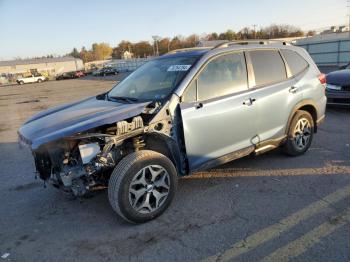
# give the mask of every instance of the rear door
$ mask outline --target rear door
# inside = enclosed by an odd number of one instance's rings
[[[252,146],[251,140],[256,134],[254,119],[254,109],[249,99],[247,73],[244,52],[237,52],[218,56],[209,61],[186,89],[182,99],[181,110],[186,148],[190,169],[192,171],[198,169],[206,162],[217,159],[228,154],[238,150],[247,148]]]
[[[300,101],[302,97],[301,93],[295,86],[296,82],[293,78],[289,77],[290,74],[278,49],[273,49],[269,50],[265,49],[260,49],[258,50],[252,50],[247,52],[247,56],[251,66],[255,81],[255,85],[250,89],[252,90],[251,95],[255,100],[255,105],[257,114],[255,119],[257,126],[257,131],[260,142],[270,139],[275,139],[284,136],[287,123],[291,113],[296,103]]]

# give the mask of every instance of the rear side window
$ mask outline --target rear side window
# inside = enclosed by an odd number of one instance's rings
[[[198,90],[198,100],[205,100],[222,96],[242,91],[247,90],[247,74],[245,60],[243,52],[239,53],[236,53],[224,55],[215,58],[208,63],[200,74],[198,78],[197,86]]]
[[[255,50],[253,51],[249,51],[250,56],[254,72],[256,85],[259,86],[277,82],[282,81],[286,78],[286,71],[284,63],[278,51],[276,50]]]
[[[308,67],[308,63],[297,53],[294,51],[286,49],[282,49],[280,50],[286,61],[293,76],[301,72],[306,68]]]

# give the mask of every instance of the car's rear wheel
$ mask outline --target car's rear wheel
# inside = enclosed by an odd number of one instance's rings
[[[312,142],[314,131],[314,122],[312,117],[310,113],[302,110],[298,110],[294,116],[289,127],[287,140],[284,146],[284,151],[289,155],[293,156],[297,156],[305,153],[309,148]]]
[[[42,79],[38,79],[37,82],[40,83],[42,82]]]
[[[119,216],[130,222],[137,223],[141,223],[149,221],[162,214],[170,204],[175,194],[177,186],[177,171],[170,159],[163,155],[154,151],[146,150],[142,150],[130,154],[121,160],[114,170],[109,181],[108,190],[109,201],[112,207]]]

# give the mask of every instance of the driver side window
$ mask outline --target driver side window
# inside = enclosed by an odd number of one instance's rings
[[[192,102],[197,100],[202,101],[227,95],[247,90],[248,86],[247,72],[245,60],[243,52],[235,53],[218,56],[210,61],[200,73],[198,77],[192,81],[186,90],[183,97],[183,101],[188,102]]]
[[[204,69],[200,74],[198,78],[198,100],[206,100],[242,91],[247,90],[247,73],[244,55],[242,51],[241,53],[236,53],[224,55],[215,58],[208,63]]]

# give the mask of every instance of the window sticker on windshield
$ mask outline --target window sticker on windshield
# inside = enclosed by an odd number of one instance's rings
[[[190,65],[171,65],[167,70],[168,72],[177,71],[186,71],[192,66]]]

